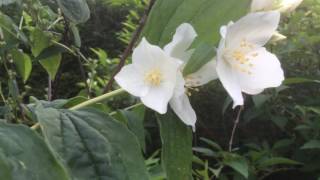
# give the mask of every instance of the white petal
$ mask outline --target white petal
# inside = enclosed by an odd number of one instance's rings
[[[251,12],[262,11],[266,11],[273,10],[274,8],[274,0],[252,0],[251,7]]]
[[[204,85],[213,80],[217,79],[218,77],[217,73],[216,72],[216,60],[215,58],[211,60],[203,66],[197,71],[196,72],[191,74],[186,77],[186,86],[191,87],[195,87]]]
[[[173,110],[176,114],[186,125],[191,126],[195,131],[195,124],[197,119],[196,114],[191,105],[188,97],[186,94],[182,94],[184,95],[177,97],[173,97],[170,101],[170,105]]]
[[[139,45],[134,49],[132,57],[132,63],[141,70],[148,70],[162,63],[162,59],[166,59],[167,56],[163,50],[157,46],[151,44],[144,38],[143,37]]]
[[[240,85],[237,78],[234,73],[230,65],[226,63],[226,61],[219,56],[221,55],[218,55],[217,64],[216,70],[219,78],[223,86],[226,90],[230,96],[233,100],[233,108],[234,108],[239,105],[243,105],[244,102],[243,97],[241,91]]]
[[[280,13],[277,11],[270,11],[268,12],[263,12],[251,13],[245,16],[227,28],[226,45],[230,49],[237,48],[240,44],[240,42],[244,40],[257,46],[263,47],[269,40],[277,29],[280,19]]]
[[[282,0],[282,2],[280,4],[281,8],[278,10],[281,12],[290,12],[295,10],[303,1],[304,0]]]
[[[134,96],[143,96],[147,93],[149,88],[144,84],[144,78],[142,72],[136,67],[132,64],[131,64],[123,67],[121,70],[115,77],[116,82],[124,89]]]
[[[173,37],[172,41],[164,47],[164,51],[171,56],[182,60],[185,62],[187,62],[191,56],[193,52],[192,50],[188,50],[188,49],[191,45],[193,41],[197,36],[197,34],[192,26],[193,25],[191,25],[187,23],[183,23],[178,27],[174,36]]]
[[[141,97],[141,100],[144,105],[156,111],[161,114],[165,114],[167,112],[167,108],[169,101],[172,97],[173,95],[173,91],[175,86],[176,85],[171,83],[165,82],[166,83],[162,83],[161,86],[155,87],[151,87],[146,95]]]
[[[188,96],[185,94],[184,81],[183,77],[181,73],[179,73],[177,77],[177,83],[175,88],[175,92],[171,100],[170,101],[170,105],[173,110],[180,119],[187,125],[192,126],[193,130],[195,129],[196,118],[196,114],[191,105]]]
[[[264,48],[260,48],[260,49],[254,52],[249,53],[247,57],[253,59],[249,62],[253,65],[247,70],[251,73],[245,73],[238,71],[236,73],[239,80],[242,91],[251,94],[258,94],[266,88],[276,87],[280,86],[284,78],[284,73],[281,67],[281,65],[277,57],[273,54],[269,52]],[[251,54],[256,54],[256,57],[252,57]]]

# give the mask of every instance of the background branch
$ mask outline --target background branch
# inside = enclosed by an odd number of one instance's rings
[[[128,58],[131,53],[134,46],[138,40],[148,18],[148,16],[155,2],[155,0],[150,0],[149,5],[145,11],[139,22],[139,25],[135,32],[134,32],[131,40],[127,47],[123,53],[120,59],[120,61],[114,72],[113,72],[109,81],[105,87],[103,91],[103,93],[106,93],[110,91],[114,82],[114,78],[117,74],[122,68],[125,64],[126,59]]]
[[[240,106],[237,116],[235,120],[231,135],[229,142],[229,152],[233,151],[232,150],[232,148],[235,132],[236,130],[240,120],[241,114],[244,108],[244,106]]]

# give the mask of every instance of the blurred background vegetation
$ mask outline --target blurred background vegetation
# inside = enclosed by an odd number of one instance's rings
[[[230,106],[231,101],[219,82],[215,81],[205,86],[192,96],[192,102],[198,115],[197,130],[194,136],[194,149],[195,153],[194,176],[199,179],[208,179],[219,174],[220,179],[242,179],[241,170],[221,170],[220,166],[238,159],[238,163],[246,160],[250,172],[249,179],[291,179],[310,180],[320,178],[320,48],[320,0],[305,0],[301,6],[294,12],[283,16],[279,32],[287,37],[287,39],[270,44],[268,48],[279,57],[282,63],[287,79],[281,87],[274,89],[267,90],[262,94],[246,98],[246,105],[240,121],[235,140],[235,147],[239,147],[232,155],[222,150],[227,149],[233,123],[236,113]],[[16,25],[31,39],[31,44],[19,43],[19,47],[32,60],[32,70],[30,76],[24,80],[24,76],[17,75],[21,73],[13,58],[2,55],[0,78],[2,93],[5,97],[9,97],[1,109],[1,115],[15,121],[16,117],[20,120],[18,102],[28,103],[32,98],[51,100],[72,98],[76,96],[93,97],[101,95],[106,84],[119,61],[119,57],[129,42],[133,32],[136,28],[147,4],[148,0],[87,0],[92,14],[86,23],[76,24],[70,24],[59,12],[56,3],[50,0],[24,0],[22,6],[16,4],[2,5],[0,10],[14,21]],[[146,157],[154,158],[150,166],[159,163],[157,158],[160,153],[150,156],[160,148],[160,140],[156,122],[152,112],[146,111],[145,120],[146,138],[147,142]],[[48,81],[48,71],[38,58],[41,54],[35,52],[37,48],[43,49],[53,47],[65,45],[74,53],[63,53],[68,50],[57,49],[62,59],[49,62],[59,62],[54,76],[52,80]],[[124,108],[137,103],[137,99],[126,95],[107,103],[111,111],[118,108]],[[52,42],[44,47],[38,47],[34,44],[39,36],[48,37]],[[1,49],[11,49],[10,41],[2,38]],[[6,22],[3,15],[0,20],[2,24]],[[45,33],[37,34],[37,29]],[[44,54],[44,59],[52,58]],[[21,23],[21,14],[25,20]],[[48,84],[52,86],[48,92]]]

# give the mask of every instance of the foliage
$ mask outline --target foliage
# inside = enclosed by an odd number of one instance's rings
[[[218,83],[212,83],[196,91],[192,101],[198,111],[198,124],[194,134],[171,111],[164,115],[156,114],[139,104],[136,98],[122,95],[91,104],[88,108],[77,109],[77,105],[92,101],[92,98],[103,94],[103,89],[118,63],[121,53],[130,40],[149,1],[145,0],[100,0],[96,1],[56,0],[49,1],[31,0],[6,0],[0,2],[0,96],[2,100],[0,110],[1,119],[0,126],[0,177],[6,179],[124,179],[133,180],[150,179],[155,180],[168,179],[179,180],[192,179],[251,179],[316,179],[320,177],[320,162],[319,158],[320,146],[320,67],[320,34],[320,0],[305,0],[298,10],[283,16],[279,32],[287,36],[286,40],[269,44],[269,49],[281,59],[287,78],[280,88],[265,90],[262,94],[246,98],[246,106],[241,118],[232,152],[225,150],[228,144],[234,116],[230,107],[230,101]],[[184,22],[189,22],[194,26],[200,37],[191,45],[195,50],[184,70],[185,75],[195,72],[215,55],[215,48],[219,40],[219,28],[230,21],[238,19],[248,12],[249,0],[157,0],[150,14],[142,35],[155,45],[163,46],[169,42],[177,26]]]

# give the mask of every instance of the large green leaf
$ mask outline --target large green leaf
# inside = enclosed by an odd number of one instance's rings
[[[162,143],[162,164],[167,176],[167,180],[186,180],[191,179],[192,165],[192,133],[191,128],[186,126],[172,111],[168,111],[167,115],[158,115],[158,120],[160,127],[160,132]]]
[[[28,179],[37,180],[66,180],[70,179],[66,171],[62,165],[54,156],[43,140],[34,132],[27,127],[20,125],[11,125],[1,122],[0,123],[0,175],[1,179],[10,180],[24,180]]]
[[[13,61],[19,73],[22,77],[24,82],[28,79],[32,69],[32,63],[30,57],[26,54],[15,49],[11,51]]]
[[[39,121],[45,138],[52,148],[56,151],[69,167],[71,172],[76,179],[81,180],[109,179],[138,180],[148,179],[144,162],[137,139],[127,128],[104,113],[92,109],[88,109],[79,111],[61,110],[50,108],[43,108],[39,107],[36,111],[37,117]]]
[[[221,26],[226,24],[230,21],[234,21],[245,15],[251,0],[157,0],[153,8],[144,30],[143,35],[152,43],[162,47],[166,44],[169,43],[177,27],[182,23],[187,22],[193,25],[198,35],[198,37],[192,46],[196,49],[197,55],[193,56],[189,62],[191,64],[199,60],[201,62],[194,66],[188,65],[185,74],[188,74],[194,72],[199,69],[199,65],[202,65],[212,59],[215,53],[210,52],[213,47],[198,46],[203,43],[206,43],[212,46],[216,46],[220,38],[219,30]],[[201,52],[204,52],[208,54],[202,54]]]
[[[87,21],[89,19],[90,15],[90,11],[87,3],[86,0],[57,0],[58,3],[64,15],[70,20],[75,23],[83,23]]]

